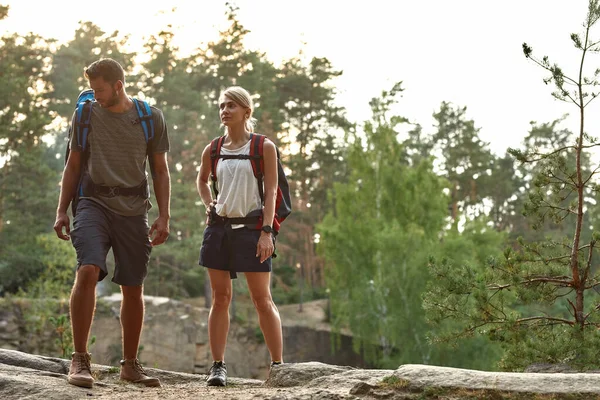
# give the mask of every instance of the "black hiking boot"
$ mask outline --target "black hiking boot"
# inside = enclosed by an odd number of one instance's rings
[[[207,386],[226,386],[227,378],[227,371],[226,364],[221,361],[215,361],[209,371],[209,375],[207,379]]]

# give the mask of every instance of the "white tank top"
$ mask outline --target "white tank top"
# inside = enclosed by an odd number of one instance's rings
[[[251,211],[262,208],[257,181],[253,173],[251,162],[247,159],[219,159],[216,170],[217,176],[217,184],[219,193],[217,198],[216,211],[218,215],[231,218],[240,217],[244,217]],[[221,155],[249,155],[250,145],[250,139],[245,145],[238,149],[234,150],[229,150],[221,147]],[[237,228],[242,227],[245,225],[233,225],[232,228]]]

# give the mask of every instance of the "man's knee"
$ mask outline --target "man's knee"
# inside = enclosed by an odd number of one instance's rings
[[[143,285],[135,286],[125,286],[121,285],[121,290],[123,297],[123,299],[132,300],[139,300],[143,298]]]
[[[100,271],[100,267],[93,265],[83,265],[78,268],[76,276],[76,281],[75,285],[81,287],[95,287],[99,277]]]

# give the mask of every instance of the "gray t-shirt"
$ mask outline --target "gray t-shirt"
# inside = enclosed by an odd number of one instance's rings
[[[86,146],[90,151],[87,164],[82,166],[84,174],[88,174],[95,184],[107,186],[135,187],[141,184],[147,176],[146,167],[146,153],[147,147],[143,128],[138,116],[135,106],[124,113],[115,113],[103,108],[97,103],[92,108],[91,127]],[[144,215],[152,206],[149,199],[138,196],[124,196],[120,195],[112,197],[80,197],[90,199],[106,207],[115,213],[126,216]],[[162,112],[155,107],[151,107],[155,133],[154,139],[150,141],[150,153],[163,153],[169,151],[169,142],[167,128]],[[78,141],[77,134],[72,134],[70,143],[71,151],[83,151],[82,147]],[[75,120],[73,116],[72,127]]]

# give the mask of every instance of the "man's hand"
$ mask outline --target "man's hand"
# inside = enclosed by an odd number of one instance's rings
[[[149,233],[149,237],[151,240],[151,246],[157,246],[165,242],[169,235],[169,219],[166,217],[161,217],[159,216],[152,225]],[[155,234],[153,238],[151,237]]]
[[[256,257],[260,257],[260,262],[262,263],[272,256],[274,249],[274,245],[271,233],[262,232],[258,241],[257,248]]]
[[[54,225],[54,229],[58,237],[63,240],[70,240],[70,219],[66,213],[57,213],[56,219]],[[65,233],[63,233],[63,228],[65,228]]]

